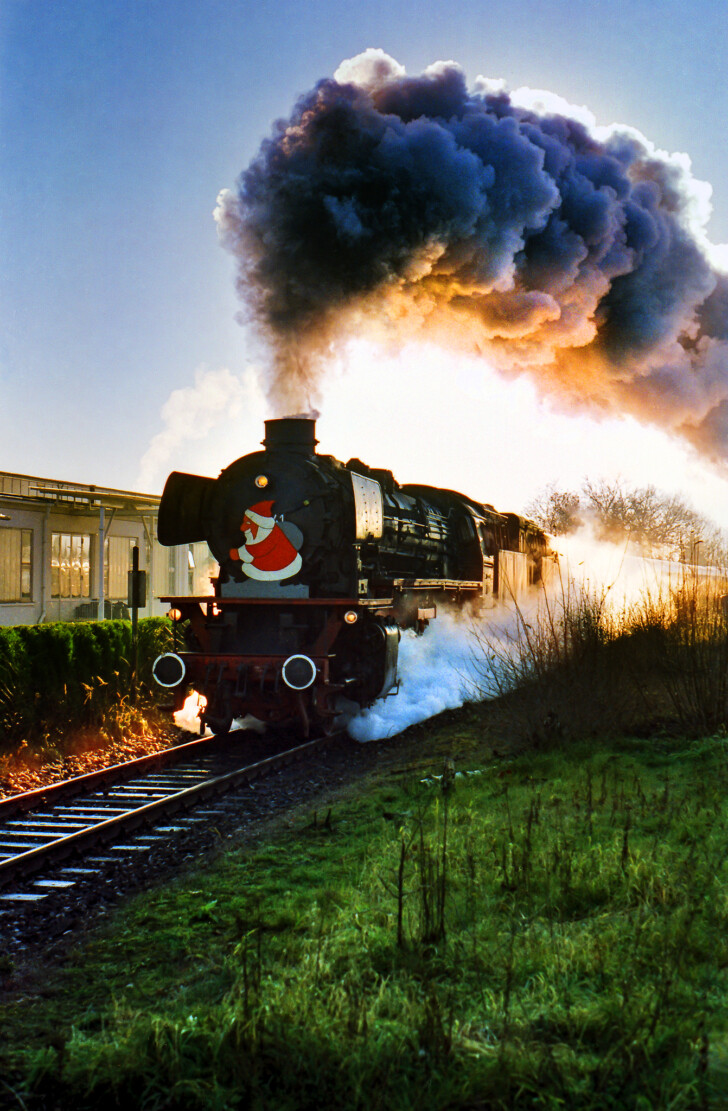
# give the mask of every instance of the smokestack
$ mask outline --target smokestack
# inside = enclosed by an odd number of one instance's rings
[[[279,450],[304,454],[315,454],[315,449],[318,441],[315,437],[315,420],[308,418],[281,418],[265,420],[265,426],[266,432],[263,444],[266,450]]]

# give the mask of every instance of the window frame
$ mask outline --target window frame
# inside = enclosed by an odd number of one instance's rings
[[[132,568],[132,552],[134,547],[139,545],[136,537],[123,535],[111,535],[104,538],[104,597],[110,600],[126,600],[128,596],[128,573]],[[128,547],[126,570],[118,572],[120,580],[113,582],[114,586],[121,589],[111,590],[111,580],[117,573],[115,568],[113,577],[111,573],[111,550],[112,542],[116,542],[118,546],[125,542]]]
[[[91,533],[53,532],[51,534],[51,570],[50,597],[54,600],[79,600],[91,598]],[[78,592],[74,592],[74,578],[78,585]],[[64,546],[64,538],[68,540],[68,544]],[[64,593],[64,579],[67,587]]]
[[[0,530],[0,538],[5,534],[17,534],[17,565],[12,568],[7,577],[15,581],[15,590],[8,592],[14,596],[2,597],[2,585],[0,585],[0,605],[27,604],[32,604],[34,600],[33,589],[33,550],[34,546],[33,529],[14,526],[3,526]],[[0,550],[0,573],[2,570],[2,562],[5,557]],[[7,556],[8,560],[12,560],[15,553],[9,551]],[[27,582],[27,590],[23,590],[25,578]],[[0,574],[0,583],[4,577]]]

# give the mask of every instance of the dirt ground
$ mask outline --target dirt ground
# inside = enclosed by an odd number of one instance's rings
[[[113,740],[97,732],[86,730],[64,739],[62,744],[55,748],[49,745],[36,749],[23,742],[16,750],[0,755],[0,799],[25,791],[34,789],[143,756],[166,748],[181,741],[195,739],[196,734],[184,733],[171,722],[157,721],[149,723],[147,728],[141,727],[137,733],[120,740]]]

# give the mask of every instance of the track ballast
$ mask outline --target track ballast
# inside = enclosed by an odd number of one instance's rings
[[[10,797],[0,802],[0,929],[5,957],[30,942],[59,935],[66,928],[76,926],[89,897],[93,904],[112,900],[123,891],[136,888],[164,862],[193,859],[210,841],[210,830],[244,824],[248,810],[259,809],[260,786],[255,782],[311,756],[336,739],[323,738],[291,746],[282,738],[276,752],[270,742],[242,733],[230,736],[224,745],[213,738],[194,742],[58,784]],[[283,803],[290,798],[290,788],[282,787]],[[278,809],[282,800],[278,796],[268,809]]]

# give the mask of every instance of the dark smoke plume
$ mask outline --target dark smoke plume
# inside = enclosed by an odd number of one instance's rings
[[[233,193],[222,193],[216,215],[222,241],[239,259],[238,287],[249,314],[265,332],[275,355],[269,394],[280,412],[305,407],[335,341],[371,327],[400,341],[413,335],[477,352],[504,373],[529,372],[552,397],[606,413],[629,413],[680,434],[707,456],[724,463],[728,446],[728,277],[711,265],[695,214],[695,185],[684,158],[660,156],[638,132],[616,126],[598,138],[596,129],[558,112],[537,112],[516,105],[506,92],[479,79],[471,92],[455,63],[439,63],[415,78],[381,51],[369,50],[301,97],[289,120],[279,121]]]

